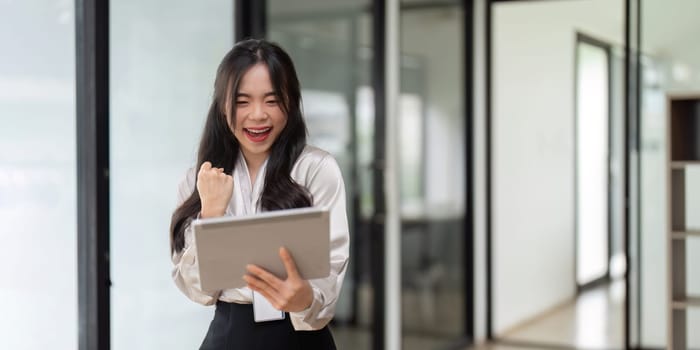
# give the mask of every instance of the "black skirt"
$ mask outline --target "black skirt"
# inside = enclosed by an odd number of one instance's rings
[[[216,311],[200,350],[266,349],[315,350],[335,350],[336,348],[333,338],[327,326],[320,330],[314,331],[295,331],[289,318],[289,313],[285,314],[285,319],[281,320],[255,323],[252,304],[240,304],[218,301],[216,305]]]

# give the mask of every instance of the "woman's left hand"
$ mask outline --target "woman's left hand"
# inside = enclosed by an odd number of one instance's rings
[[[283,247],[278,251],[287,272],[287,278],[282,280],[265,270],[255,265],[247,265],[248,274],[242,277],[247,283],[249,288],[261,294],[278,310],[288,312],[296,312],[305,310],[312,304],[313,298],[313,291],[308,281],[301,278],[299,274],[292,256],[286,248]]]

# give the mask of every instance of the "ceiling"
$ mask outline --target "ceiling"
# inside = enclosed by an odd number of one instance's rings
[[[641,0],[642,8],[641,37],[643,50],[652,55],[666,58],[692,66],[700,67],[700,1],[696,0]]]
[[[698,44],[700,35],[700,0],[640,0],[642,17],[641,30],[642,47],[644,52],[650,55],[692,67],[698,67],[697,71],[700,72],[700,45]],[[624,23],[624,11],[620,6],[625,1],[617,0],[566,0],[554,1],[533,0],[529,1],[512,1],[499,3],[495,6],[524,6],[531,5],[541,7],[555,7],[565,6],[586,7],[591,11],[583,11],[581,15],[589,17],[584,20],[604,32],[609,32],[611,37],[620,37]],[[357,12],[365,12],[370,11],[372,0],[269,0],[268,9],[272,16],[292,16],[301,15],[310,17]],[[415,6],[460,3],[455,0],[401,0],[402,5]]]

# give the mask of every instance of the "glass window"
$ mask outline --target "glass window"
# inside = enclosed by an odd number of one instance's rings
[[[110,119],[111,203],[112,349],[195,349],[201,344],[213,315],[214,307],[204,307],[189,300],[177,289],[171,278],[171,265],[169,243],[169,227],[171,215],[176,205],[177,186],[188,168],[195,166],[197,146],[212,95],[216,68],[233,43],[233,2],[211,1],[127,1],[111,1],[111,39],[110,54],[111,74]]]
[[[402,327],[403,343],[406,349],[443,348],[448,347],[464,335],[465,313],[464,266],[465,165],[467,148],[465,131],[464,88],[463,8],[458,4],[427,3],[413,7],[410,1],[404,1],[400,14],[401,90],[398,115],[399,157],[398,164],[400,183],[401,217]]]
[[[3,243],[2,262],[0,270],[0,349],[77,349],[77,244],[75,82],[75,46],[74,1],[0,1],[0,41],[2,48],[0,59],[0,172],[0,239]]]
[[[330,152],[338,161],[346,185],[348,222],[350,227],[351,254],[341,294],[337,304],[332,331],[339,348],[365,349],[370,347],[371,334],[370,329],[373,307],[369,265],[369,219],[373,210],[371,165],[374,159],[373,143],[374,133],[374,104],[370,78],[372,54],[370,0],[356,0],[339,2],[270,0],[267,7],[268,39],[279,43],[292,57],[300,80],[304,111],[309,133],[308,142]]]

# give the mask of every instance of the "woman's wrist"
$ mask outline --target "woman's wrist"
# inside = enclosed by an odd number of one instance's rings
[[[200,213],[201,218],[206,218],[219,217],[224,216],[225,212],[225,209],[215,209],[207,208],[203,207]]]
[[[314,294],[313,289],[308,281],[306,283],[308,287],[308,289],[305,294],[307,295],[306,302],[303,304],[306,304],[306,306],[302,308],[301,312],[309,309],[313,303],[314,298]]]

